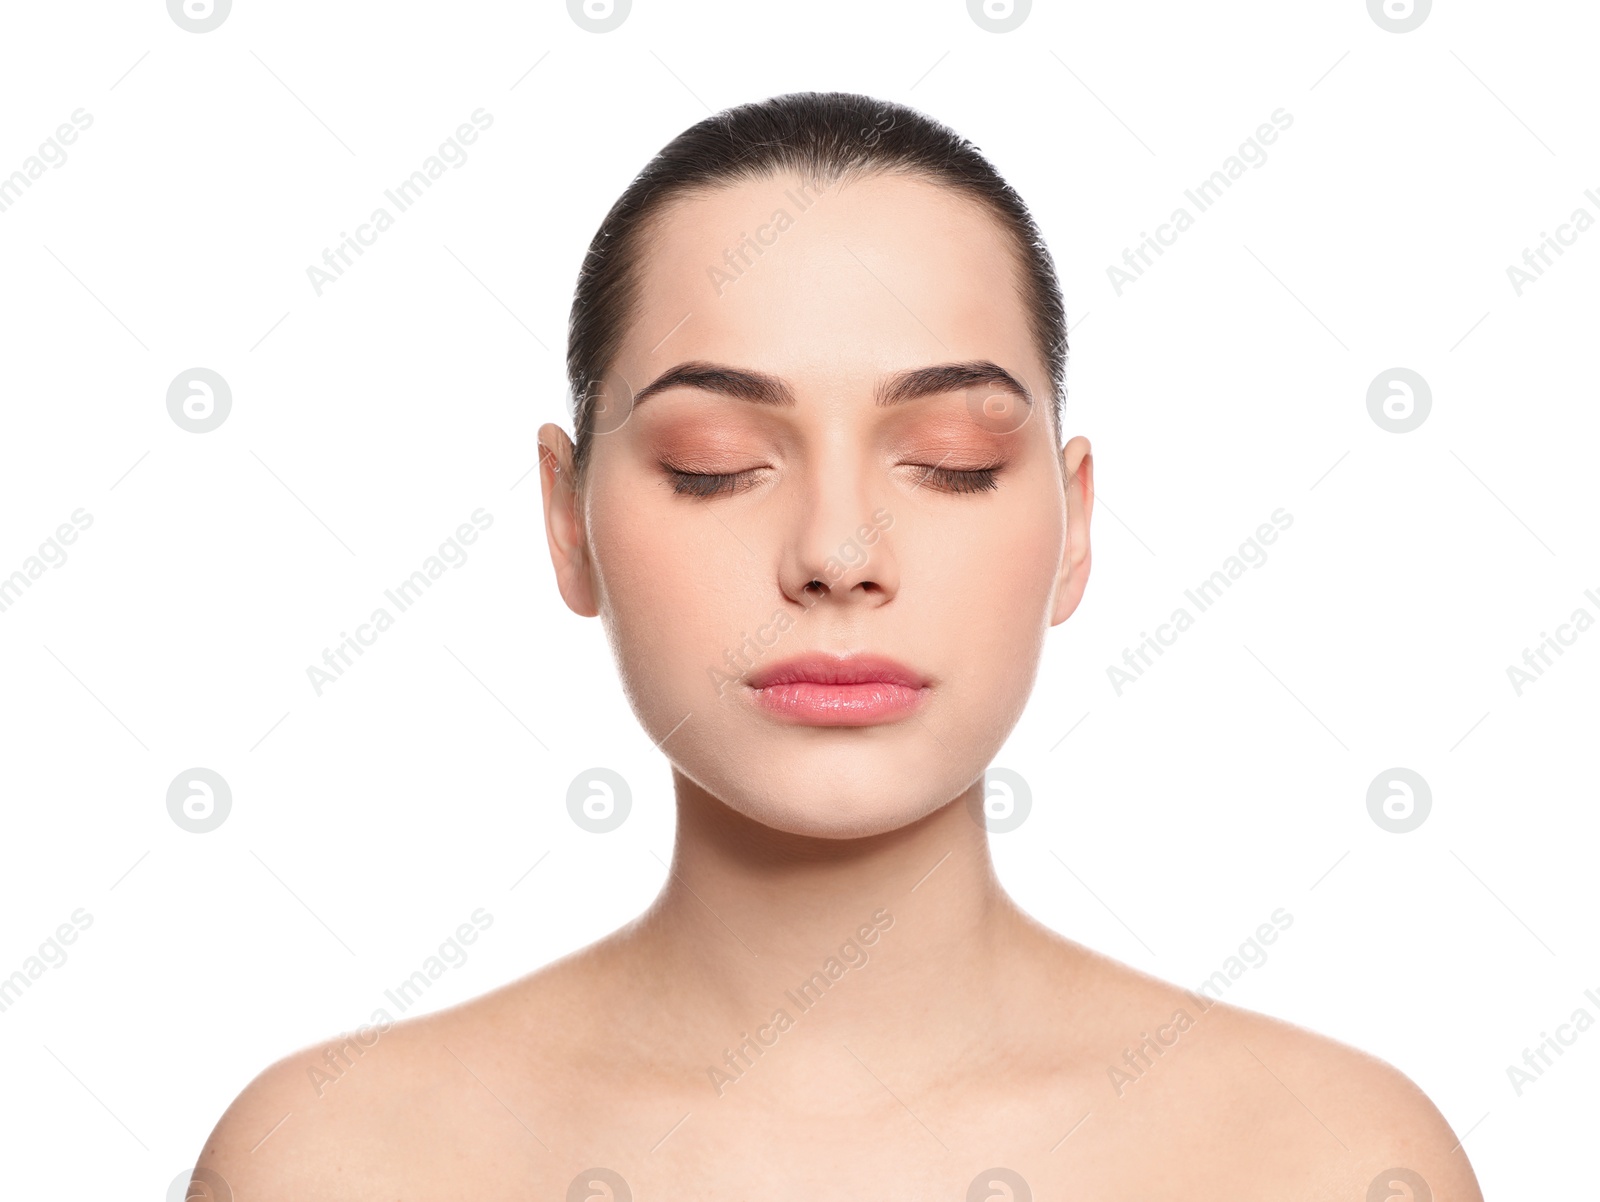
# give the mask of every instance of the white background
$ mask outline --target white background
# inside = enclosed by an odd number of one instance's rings
[[[1384,31],[1360,3],[1040,4],[1015,33],[983,31],[960,3],[638,4],[614,33],[588,33],[557,2],[405,5],[241,0],[213,33],[180,30],[159,1],[8,5],[0,32],[0,177],[17,169],[79,107],[94,124],[0,216],[5,418],[0,444],[0,576],[13,572],[80,506],[94,524],[0,616],[5,828],[0,845],[0,976],[13,972],[80,906],[94,923],[0,1018],[5,1193],[161,1198],[244,1083],[288,1050],[358,1024],[478,906],[495,922],[425,999],[430,1009],[480,993],[607,933],[650,902],[674,836],[667,767],[627,710],[599,624],[567,612],[552,583],[533,468],[537,425],[569,419],[562,366],[568,305],[580,258],[609,205],[657,148],[712,110],[786,91],[848,89],[914,105],[974,140],[1031,205],[1057,259],[1073,328],[1066,429],[1093,439],[1098,485],[1092,580],[1079,613],[1053,632],[1032,704],[998,762],[1031,782],[1034,809],[1019,833],[993,837],[1001,877],[1027,909],[1065,934],[1179,984],[1196,985],[1280,906],[1294,924],[1226,996],[1374,1052],[1415,1078],[1464,1138],[1488,1196],[1543,1197],[1588,1180],[1600,1033],[1587,1033],[1519,1098],[1505,1070],[1600,988],[1594,893],[1597,627],[1518,696],[1505,670],[1600,588],[1594,497],[1597,229],[1517,296],[1505,269],[1600,188],[1592,77],[1600,20],[1592,5],[1441,2],[1415,32]],[[1105,670],[1281,506],[1294,518],[1268,555],[1120,697]],[[305,671],[480,506],[495,519],[469,553],[320,697]],[[1268,154],[1120,297],[1105,271],[1280,107],[1294,118]],[[494,125],[337,283],[316,295],[305,271],[480,107]],[[597,837],[568,819],[567,784],[597,764],[627,777],[635,809],[621,830]],[[1392,835],[1367,815],[1368,783],[1398,765],[1430,782],[1434,808],[1419,830]],[[168,818],[167,785],[194,765],[217,770],[233,789],[227,822],[198,836]],[[181,430],[165,409],[168,383],[195,365],[222,373],[234,407],[210,434]],[[1397,365],[1428,380],[1434,408],[1413,433],[1388,433],[1367,414],[1368,384]]]

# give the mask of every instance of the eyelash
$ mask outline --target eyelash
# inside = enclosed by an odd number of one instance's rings
[[[705,498],[737,491],[737,481],[751,473],[745,472],[718,474],[689,472],[662,465],[672,478],[674,494]],[[997,489],[999,466],[978,469],[961,470],[936,467],[930,468],[919,483],[935,480],[943,490],[954,493],[973,493]]]
[[[687,495],[703,498],[736,491],[735,484],[745,473],[712,474],[687,472],[676,469],[666,468],[673,481],[673,492],[678,495]]]
[[[929,470],[923,481],[932,479],[940,481],[942,486],[948,491],[959,493],[970,493],[993,490],[998,487],[997,476],[999,468],[995,467],[967,470],[945,469],[936,467]]]

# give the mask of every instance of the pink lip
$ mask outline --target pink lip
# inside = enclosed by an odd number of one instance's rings
[[[824,726],[863,726],[887,722],[907,715],[920,706],[929,691],[926,679],[906,666],[886,657],[865,654],[847,657],[812,654],[764,667],[751,675],[747,682],[757,703],[773,715],[801,724]]]

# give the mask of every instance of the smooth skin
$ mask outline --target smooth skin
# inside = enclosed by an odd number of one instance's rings
[[[1181,991],[1067,940],[1023,914],[999,885],[974,807],[983,800],[983,772],[1016,723],[1032,687],[1047,631],[1075,611],[1089,576],[1094,463],[1085,437],[1059,442],[1049,417],[1049,381],[1017,290],[1017,264],[998,223],[969,200],[914,176],[880,175],[832,186],[800,212],[796,178],[767,177],[683,199],[663,215],[644,268],[638,317],[605,381],[608,411],[581,488],[566,433],[551,423],[539,430],[547,536],[558,589],[575,614],[602,617],[635,715],[671,761],[679,821],[671,876],[648,913],[602,941],[476,1000],[396,1024],[367,1049],[344,1045],[345,1071],[318,1096],[307,1076],[326,1045],[299,1051],[263,1071],[222,1116],[198,1163],[226,1179],[237,1202],[367,1199],[934,1199],[1425,1199],[1391,1168],[1419,1173],[1435,1202],[1482,1202],[1465,1150],[1427,1096],[1390,1065],[1306,1030]],[[888,654],[932,680],[919,713],[874,727],[798,726],[759,711],[723,656],[755,631],[781,628],[755,664],[813,651]],[[879,406],[876,392],[905,373],[944,364],[994,364],[1027,388],[1032,407],[985,381]],[[719,372],[630,401],[642,388],[683,363]],[[764,225],[771,242],[730,269],[725,251]],[[821,971],[805,1008],[794,991]],[[619,1173],[627,1192],[586,1169]]]

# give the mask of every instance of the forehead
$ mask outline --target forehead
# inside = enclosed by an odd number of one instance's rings
[[[879,175],[827,187],[806,186],[797,174],[747,181],[678,199],[659,215],[641,256],[638,307],[616,367],[637,388],[668,364],[695,357],[781,374],[803,391],[809,383],[866,383],[887,372],[953,359],[991,359],[1024,380],[1037,397],[1049,393],[1042,362],[1032,341],[1014,246],[995,216],[974,199],[918,177]]]

